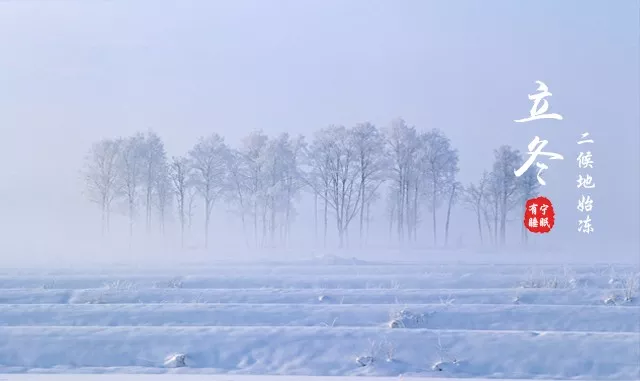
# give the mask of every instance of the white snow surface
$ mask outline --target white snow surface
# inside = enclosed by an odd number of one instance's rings
[[[286,264],[193,266],[171,269],[3,270],[0,274],[0,380],[107,380],[110,374],[118,374],[118,380],[138,379],[135,375],[151,374],[159,380],[204,380],[204,375],[219,375],[206,380],[234,381],[307,380],[306,376],[367,376],[409,380],[413,377],[449,378],[589,380],[640,380],[640,307],[637,287],[640,269],[633,265],[579,265],[393,264],[369,263],[353,259],[325,259]]]

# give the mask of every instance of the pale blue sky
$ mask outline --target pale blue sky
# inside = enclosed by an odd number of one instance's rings
[[[557,203],[557,232],[554,239],[568,243],[582,239],[571,230],[579,218],[574,206],[580,193],[576,190],[578,137],[587,130],[597,142],[592,148],[596,165],[593,175],[596,182],[594,223],[598,230],[587,246],[605,248],[616,242],[631,251],[638,250],[640,177],[639,136],[639,1],[607,1],[265,1],[76,1],[5,1],[0,3],[0,169],[4,179],[0,187],[1,231],[14,239],[36,234],[61,244],[88,230],[87,211],[94,209],[79,196],[78,171],[91,141],[152,128],[164,137],[170,154],[183,154],[199,136],[218,131],[233,145],[255,128],[273,134],[286,131],[308,135],[331,123],[350,125],[366,119],[384,128],[397,115],[421,129],[437,127],[445,131],[460,152],[461,181],[472,181],[491,165],[493,148],[506,143],[524,151],[535,134],[549,141],[548,149],[565,155],[565,161],[550,161],[543,193]],[[564,121],[545,120],[522,124],[512,122],[527,115],[532,103],[526,97],[537,89],[534,80],[542,80],[549,86],[551,111],[564,115]]]

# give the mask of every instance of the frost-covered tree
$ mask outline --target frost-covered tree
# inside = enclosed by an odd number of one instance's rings
[[[264,153],[264,184],[265,188],[264,197],[264,204],[262,209],[263,245],[269,244],[275,247],[276,233],[279,221],[278,217],[283,204],[283,185],[284,179],[283,172],[286,166],[286,147],[288,136],[282,136],[276,139],[272,139],[268,141]]]
[[[350,131],[350,143],[354,148],[360,177],[359,181],[360,203],[359,229],[360,243],[362,244],[364,240],[365,215],[378,188],[384,180],[384,171],[386,168],[386,162],[384,154],[384,137],[373,124],[367,122],[358,124]]]
[[[328,224],[330,173],[331,148],[333,141],[330,135],[325,129],[316,132],[312,141],[305,151],[305,160],[304,179],[307,184],[314,194],[315,206],[317,213],[317,200],[320,199],[323,203],[323,248],[327,245]],[[317,214],[316,216],[316,226],[317,224]]]
[[[187,207],[189,186],[190,172],[191,168],[188,159],[184,157],[173,157],[169,169],[169,177],[171,181],[172,191],[175,196],[178,218],[180,226],[181,238],[181,247],[184,247],[185,229],[187,214]]]
[[[432,214],[432,226],[434,245],[437,245],[437,210],[440,205],[443,198],[449,196],[448,192],[456,181],[455,178],[458,171],[458,152],[451,145],[450,141],[441,130],[434,129],[425,134],[424,140],[424,144],[422,148],[424,153],[421,156],[421,162],[424,173],[425,180],[428,184],[427,192]]]
[[[119,180],[118,162],[122,147],[122,139],[103,139],[93,144],[88,154],[85,159],[85,165],[83,171],[83,175],[86,187],[86,194],[90,201],[99,205],[101,209],[101,228],[102,234],[108,232],[110,224],[110,216],[112,203],[119,193],[121,183]]]
[[[463,190],[462,198],[464,203],[469,209],[475,213],[478,231],[481,245],[483,242],[482,223],[484,208],[484,200],[485,202],[487,184],[489,180],[489,174],[486,170],[479,180],[477,184],[472,183]]]
[[[493,171],[488,173],[487,182],[485,190],[485,196],[482,202],[483,215],[486,223],[491,244],[497,245],[499,241],[498,237],[499,231],[500,208],[501,190],[498,178]]]
[[[512,147],[504,145],[494,150],[493,179],[493,185],[494,195],[499,217],[499,241],[495,240],[501,245],[504,245],[506,241],[506,231],[507,215],[517,203],[517,201],[520,196],[518,192],[518,182],[513,169],[519,168],[521,161],[521,156],[518,150],[514,150]],[[497,222],[494,227],[497,228]]]
[[[364,190],[368,196],[365,202],[365,207],[364,205],[365,213],[365,230],[364,243],[367,244],[369,239],[370,229],[370,225],[373,220],[371,213],[371,206],[377,202],[381,198],[381,194],[378,190],[380,184],[372,183],[371,187],[375,189]]]
[[[126,200],[129,223],[129,233],[130,239],[133,235],[134,225],[138,207],[139,199],[139,192],[143,178],[144,165],[143,158],[144,136],[139,133],[133,136],[128,138],[123,141],[118,162],[118,167],[120,175],[118,177],[121,183],[119,187],[124,194]]]
[[[349,131],[344,126],[331,126],[319,131],[310,147],[312,170],[312,180],[308,183],[313,187],[318,187],[315,191],[317,195],[321,197],[326,204],[325,208],[330,207],[334,213],[336,220],[336,226],[340,247],[344,247],[347,240],[349,225],[359,210],[362,201],[360,197],[361,193],[359,185],[360,172],[356,150],[351,143]]]
[[[227,199],[234,205],[234,209],[241,217],[243,228],[246,232],[246,217],[252,220],[254,245],[258,248],[260,239],[259,228],[261,223],[266,201],[266,189],[265,184],[267,167],[266,154],[269,142],[269,137],[260,131],[256,131],[245,137],[240,148],[231,151],[227,164],[229,173]]]
[[[158,200],[153,200],[154,196],[159,194],[157,187],[159,185],[164,184],[167,171],[167,159],[164,144],[160,136],[152,131],[148,131],[140,144],[141,168],[141,180],[143,188],[146,213],[146,226],[147,232],[149,232],[152,218],[153,205],[159,205]]]
[[[447,183],[447,187],[446,191],[449,195],[448,198],[448,202],[446,218],[445,225],[445,246],[448,246],[449,230],[452,207],[459,201],[462,191],[462,187],[460,183],[456,181],[452,181]]]
[[[246,233],[246,216],[253,220],[253,233],[256,246],[269,244],[277,245],[276,232],[280,232],[279,236],[281,243],[286,243],[289,232],[291,219],[294,211],[293,202],[303,184],[301,179],[299,165],[305,141],[301,138],[292,139],[287,133],[271,139],[260,131],[256,131],[244,138],[240,148],[232,151],[228,162],[229,178],[227,200],[234,205],[234,209],[240,215],[243,225],[243,229]]]
[[[409,238],[417,232],[420,195],[423,191],[423,173],[420,169],[419,158],[420,149],[423,142],[414,127],[409,127],[403,119],[398,118],[392,121],[390,128],[385,132],[386,148],[386,154],[389,166],[389,176],[391,183],[389,188],[391,201],[397,204],[393,208],[398,238],[403,243],[405,232]]]
[[[193,176],[189,176],[189,186],[186,193],[186,206],[187,228],[189,233],[193,232],[192,231],[193,223],[193,218],[195,215],[196,210],[198,206],[198,196],[199,194],[197,189],[192,185],[194,184],[190,182],[193,178]]]
[[[198,142],[189,152],[189,160],[192,168],[191,177],[191,181],[201,197],[204,204],[204,218],[205,216],[204,228],[205,248],[208,248],[210,219],[214,203],[218,197],[225,188],[227,169],[227,163],[229,151],[222,137],[217,134],[213,134],[205,138],[200,138]]]
[[[250,181],[250,174],[248,170],[248,164],[243,155],[239,150],[231,150],[227,161],[228,171],[228,180],[226,196],[226,201],[232,204],[232,210],[239,214],[241,219],[243,232],[246,241],[247,237],[247,214],[250,210],[252,205]]]
[[[167,232],[165,228],[167,216],[170,212],[174,193],[172,187],[172,181],[170,175],[170,168],[168,163],[163,163],[154,177],[155,177],[155,182],[153,189],[152,199],[157,210],[158,214],[158,218],[160,226],[160,230],[163,235]]]
[[[281,166],[281,176],[280,203],[283,222],[281,225],[281,239],[285,245],[288,242],[292,220],[295,214],[294,201],[298,196],[301,190],[305,185],[301,168],[301,164],[306,145],[303,135],[292,139],[287,133],[280,136],[281,143],[280,148],[280,153],[282,157]]]

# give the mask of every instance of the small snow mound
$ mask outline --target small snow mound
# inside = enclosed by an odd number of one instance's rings
[[[164,366],[168,368],[172,368],[185,367],[186,365],[186,355],[184,354],[179,353],[177,354],[173,354],[167,357],[164,362]]]
[[[359,366],[364,367],[373,364],[374,360],[375,359],[371,356],[360,356],[356,358],[356,361]]]
[[[332,299],[328,296],[324,295],[320,295],[318,298],[318,301],[321,302],[328,302]]]
[[[423,327],[426,322],[428,316],[424,314],[417,314],[410,311],[406,309],[401,310],[396,312],[392,312],[388,326],[390,328],[418,328]]]
[[[433,372],[434,371],[446,371],[450,370],[458,365],[458,361],[454,359],[453,361],[439,361],[435,363],[432,367]]]

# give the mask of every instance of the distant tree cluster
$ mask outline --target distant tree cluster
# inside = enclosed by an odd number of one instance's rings
[[[508,213],[538,193],[538,183],[533,170],[517,178],[513,172],[523,161],[521,154],[507,145],[496,149],[493,167],[484,173],[477,182],[464,186],[457,180],[459,154],[442,130],[420,131],[397,118],[383,131],[370,123],[361,123],[349,128],[333,125],[317,131],[310,140],[285,133],[272,138],[259,131],[246,136],[239,147],[230,147],[221,136],[215,133],[199,139],[186,155],[168,157],[162,138],[153,132],[138,133],[130,137],[99,140],[91,147],[83,170],[87,194],[101,209],[103,234],[108,232],[114,205],[124,206],[129,220],[129,234],[133,236],[135,222],[140,220],[142,210],[147,232],[155,219],[163,233],[168,215],[177,217],[183,246],[185,242],[185,230],[191,229],[196,203],[200,206],[204,224],[204,243],[208,246],[211,216],[215,203],[224,203],[241,221],[247,244],[257,247],[283,246],[287,244],[293,219],[299,213],[295,207],[302,193],[312,195],[314,203],[314,232],[318,242],[321,222],[322,243],[326,246],[328,230],[331,225],[336,229],[340,247],[348,245],[352,225],[356,224],[360,244],[366,244],[372,205],[385,201],[389,234],[400,242],[413,242],[421,232],[424,211],[430,214],[429,224],[434,246],[441,245],[437,210],[445,206],[444,245],[448,245],[451,210],[460,202],[475,213],[480,240],[496,245],[504,245]],[[523,228],[523,241],[528,235]]]

